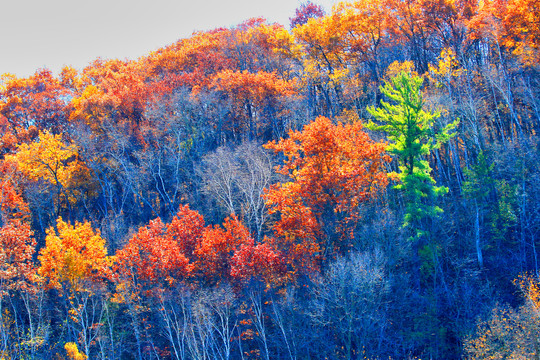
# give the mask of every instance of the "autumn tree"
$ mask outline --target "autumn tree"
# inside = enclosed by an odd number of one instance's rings
[[[248,229],[234,215],[225,219],[222,226],[207,227],[204,232],[201,241],[195,250],[195,254],[197,257],[196,267],[198,272],[203,276],[204,281],[210,284],[230,281],[231,271],[231,260],[236,250],[243,245],[248,245],[253,244],[253,239],[250,234]]]
[[[346,58],[347,56],[345,44],[341,40],[337,17],[327,16],[318,18],[311,18],[303,25],[295,27],[292,32],[297,42],[302,45],[302,51],[300,59],[303,69],[302,74],[308,94],[308,99],[312,104],[312,112],[315,116],[319,114],[327,116],[337,116],[343,107],[342,100],[342,79],[348,74]]]
[[[350,249],[356,225],[360,217],[360,209],[361,205],[377,197],[387,186],[387,178],[384,166],[388,159],[385,154],[386,144],[375,142],[363,131],[361,121],[333,124],[329,118],[320,117],[299,131],[291,131],[288,138],[266,144],[265,147],[277,153],[283,153],[285,160],[283,165],[277,168],[278,172],[288,177],[289,181],[270,186],[265,196],[271,214],[278,216],[273,227],[275,247],[284,253],[290,266],[296,270],[314,268],[317,257],[327,258]]]
[[[89,222],[70,224],[59,217],[55,226],[48,229],[44,247],[40,251],[38,258],[40,265],[37,272],[46,279],[48,287],[56,289],[63,299],[66,321],[70,330],[84,348],[84,353],[89,354],[91,348],[103,325],[102,319],[106,308],[107,288],[106,283],[110,275],[111,260],[107,254],[104,240],[100,235],[99,231],[94,231]]]
[[[314,3],[310,1],[303,3],[296,9],[294,17],[290,18],[290,22],[291,28],[293,28],[299,25],[303,25],[308,22],[309,19],[313,18],[317,18],[321,17],[325,15],[325,13],[321,6]]]
[[[209,87],[216,90],[230,101],[230,110],[231,124],[223,124],[224,128],[231,127],[227,132],[232,134],[236,140],[252,140],[256,138],[265,138],[269,139],[279,137],[285,130],[286,126],[279,117],[283,107],[280,103],[282,99],[294,95],[296,91],[294,81],[287,81],[279,78],[276,73],[270,73],[263,71],[252,73],[245,71],[236,71],[226,70],[216,74]]]
[[[348,63],[354,63],[363,62],[367,64],[373,75],[373,80],[378,81],[382,74],[380,67],[381,60],[380,49],[390,45],[390,22],[389,17],[390,13],[387,1],[379,0],[363,0],[349,3],[343,2],[336,6],[332,15],[335,19],[339,34],[340,41],[342,41],[347,50]]]
[[[77,191],[79,187],[89,180],[89,171],[79,159],[78,152],[78,147],[74,144],[64,142],[61,134],[55,135],[47,131],[39,132],[39,139],[29,144],[25,143],[19,145],[15,154],[8,157],[16,162],[21,171],[31,180],[42,180],[54,186],[56,192],[54,201],[57,213],[63,204],[69,207],[77,201]]]
[[[513,281],[520,289],[524,303],[515,309],[509,306],[496,305],[485,320],[479,320],[475,332],[465,339],[465,350],[471,359],[525,358],[530,359],[538,359],[540,355],[540,348],[539,344],[540,328],[538,324],[538,317],[540,294],[539,282],[536,276],[522,275]]]
[[[125,247],[117,252],[115,268],[119,278],[119,284],[123,287],[128,286],[127,291],[146,291],[154,287],[170,286],[190,275],[191,268],[188,258],[183,254],[182,247],[189,249],[189,244],[182,244],[181,241],[186,237],[179,233],[177,224],[175,237],[167,235],[167,226],[158,218],[141,228],[129,241]]]
[[[40,252],[38,258],[40,262],[39,274],[47,278],[50,286],[59,290],[71,288],[75,291],[82,290],[90,283],[100,283],[107,274],[110,263],[105,245],[105,240],[101,238],[99,231],[95,232],[89,222],[70,224],[59,217],[55,227],[48,228],[45,247]]]
[[[55,78],[50,70],[43,69],[38,71],[33,75],[27,78],[19,78],[8,74],[2,75],[0,82],[0,119],[5,121],[5,129],[1,136],[2,140],[2,148],[9,147],[12,151],[15,146],[22,142],[29,142],[37,136],[39,130],[49,129],[55,132],[65,131],[71,107],[68,100],[72,95],[72,91],[64,86],[59,79]]]
[[[534,1],[498,0],[493,0],[480,3],[476,12],[467,23],[469,27],[469,38],[476,40],[481,40],[485,41],[498,51],[502,52],[506,49],[519,57],[528,66],[533,66],[538,63],[540,45],[539,40],[540,29],[539,27],[538,6]],[[498,53],[499,57],[504,54]]]

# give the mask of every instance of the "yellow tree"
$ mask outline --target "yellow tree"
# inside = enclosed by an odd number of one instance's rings
[[[68,322],[74,331],[78,333],[78,338],[86,354],[90,354],[90,347],[96,338],[102,326],[102,316],[106,309],[106,291],[105,282],[110,273],[110,266],[111,260],[107,255],[105,241],[98,231],[94,231],[89,222],[70,224],[58,218],[56,228],[52,227],[47,230],[46,245],[40,252],[38,258],[40,265],[38,273],[46,279],[49,287],[57,289],[66,304]]]
[[[351,61],[359,61],[368,63],[372,69],[375,78],[378,79],[381,75],[378,66],[380,62],[379,55],[379,48],[389,42],[389,25],[390,21],[387,1],[381,0],[360,0],[350,3],[344,2],[337,5],[334,11],[333,16],[341,38]]]
[[[43,180],[53,185],[56,190],[56,194],[55,198],[57,210],[60,208],[62,198],[68,206],[76,201],[76,190],[79,185],[89,180],[89,171],[79,159],[78,148],[75,144],[70,144],[63,141],[61,134],[55,135],[47,131],[39,132],[39,139],[29,144],[25,143],[19,145],[17,151],[14,155],[9,155],[8,158],[16,162],[20,170],[31,180]]]

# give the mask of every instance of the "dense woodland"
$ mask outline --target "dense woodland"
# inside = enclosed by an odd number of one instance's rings
[[[136,60],[96,60],[81,71],[66,66],[57,76],[44,68],[26,79],[4,74],[0,81],[0,359],[413,359],[531,359],[540,357],[540,289],[538,277],[540,249],[540,4],[535,0],[361,0],[337,5],[328,14],[311,2],[299,7],[287,27],[253,18],[235,27],[197,33]]]

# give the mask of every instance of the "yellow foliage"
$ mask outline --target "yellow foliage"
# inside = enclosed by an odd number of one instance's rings
[[[89,280],[93,281],[101,279],[107,275],[110,264],[110,259],[107,255],[107,251],[105,247],[105,240],[101,238],[99,231],[94,232],[89,222],[70,224],[63,221],[61,217],[57,219],[57,231],[52,227],[47,230],[46,245],[40,252],[38,258],[41,264],[38,273],[48,279],[51,287],[62,289],[62,283],[67,283],[76,291],[80,290],[84,280]]]
[[[69,342],[64,345],[67,355],[70,360],[86,360],[88,356],[84,354],[79,351],[77,346],[74,342]]]
[[[445,48],[441,52],[437,66],[429,64],[429,76],[432,81],[439,83],[444,80],[448,81],[449,80],[454,77],[458,77],[465,71],[459,67],[459,63],[456,58],[455,52],[451,49]]]
[[[78,155],[76,145],[68,145],[63,142],[61,135],[54,135],[46,131],[39,133],[39,141],[28,144],[24,143],[19,146],[16,154],[12,157],[18,164],[20,169],[29,177],[34,180],[43,179],[48,181],[56,185],[60,184],[65,187],[68,183],[72,172],[76,156]]]
[[[84,164],[78,160],[78,147],[73,144],[68,144],[63,141],[61,134],[55,135],[47,131],[42,132],[40,131],[38,140],[28,144],[24,143],[19,145],[16,154],[7,157],[15,162],[23,173],[29,178],[33,180],[43,180],[47,181],[61,189],[75,188],[82,182],[88,180],[89,176],[88,170]],[[71,203],[75,203],[76,200],[71,193],[67,198]]]
[[[414,70],[414,65],[412,61],[405,61],[403,62],[395,61],[389,65],[387,69],[385,74],[387,79],[390,79],[398,75],[403,72],[404,72],[413,76],[419,76],[417,72],[415,71]]]

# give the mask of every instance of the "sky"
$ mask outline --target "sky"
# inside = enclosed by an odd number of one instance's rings
[[[288,28],[290,18],[303,1],[298,0],[127,0],[0,0],[0,74],[11,73],[19,77],[27,77],[40,68],[48,68],[57,74],[65,64],[80,69],[99,57],[106,59],[135,59],[161,47],[173,43],[179,39],[188,37],[195,31],[203,31],[221,27],[231,27],[253,17],[264,17],[270,22],[276,22]],[[329,13],[336,0],[316,0],[312,2],[319,4]]]

